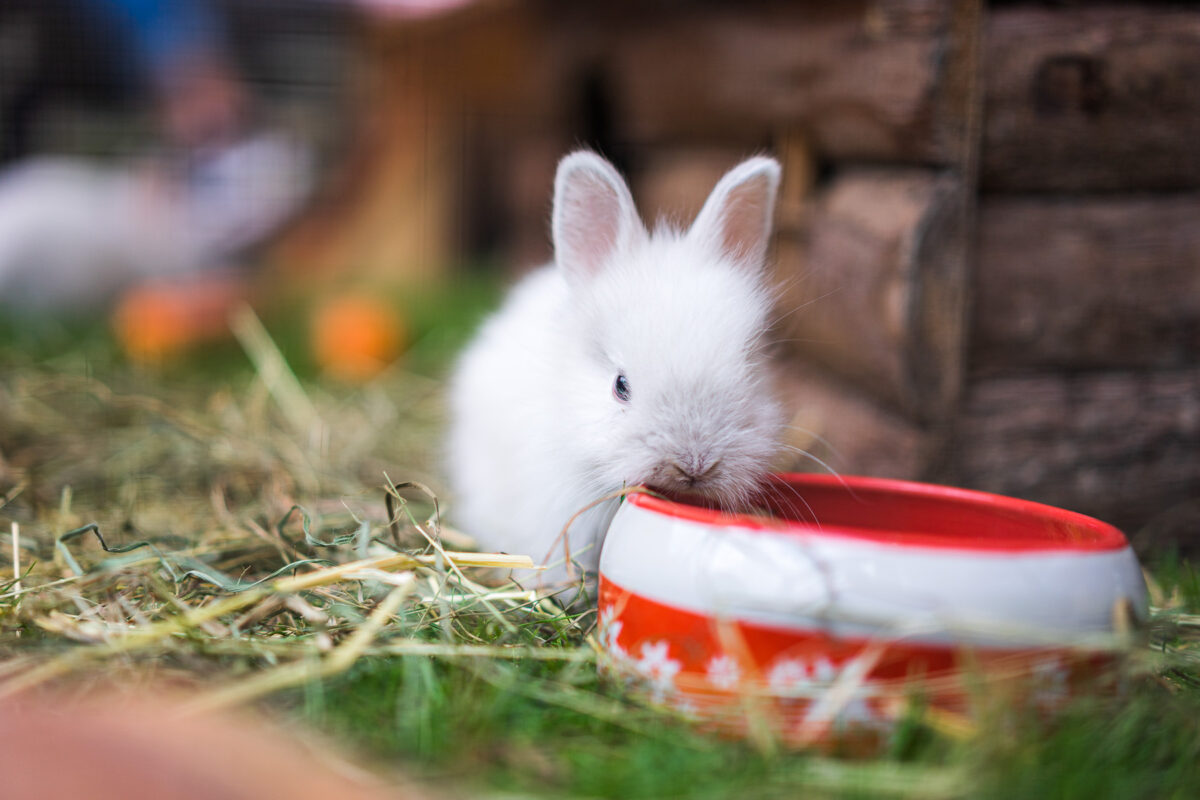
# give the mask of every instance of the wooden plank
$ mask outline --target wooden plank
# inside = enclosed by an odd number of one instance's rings
[[[985,51],[986,77],[982,183],[985,189],[1012,191],[1075,191],[1194,188],[1200,186],[1200,45],[1200,9],[1153,4],[1088,5],[1072,3],[1060,8],[1021,6],[996,9],[987,17]]]
[[[937,451],[936,440],[904,417],[875,403],[857,388],[838,379],[819,367],[802,359],[790,358],[778,362],[778,393],[787,411],[789,421],[782,440],[784,448],[774,466],[780,471],[830,472],[847,475],[855,474],[904,479],[921,478],[927,470],[931,455]]]
[[[283,271],[343,279],[347,270],[372,282],[404,281],[419,282],[435,279],[489,234],[478,229],[485,224],[525,225],[512,237],[513,247],[536,250],[527,233],[536,222],[544,233],[543,198],[536,207],[527,199],[532,191],[547,199],[554,162],[566,147],[565,135],[554,140],[547,159],[544,130],[562,130],[563,75],[535,8],[496,0],[427,19],[378,19],[362,29],[362,60],[354,89],[360,93],[348,156],[306,215],[281,234],[268,255]],[[512,213],[521,222],[493,221],[501,213]]]
[[[945,481],[1075,509],[1134,530],[1174,506],[1200,497],[1200,367],[1161,371],[1127,371],[986,378],[973,381],[966,392],[962,412],[954,427],[955,448],[947,453],[946,465],[937,477]]]
[[[961,384],[967,278],[966,235],[967,194],[960,178],[919,169],[857,169],[840,174],[817,197],[803,230],[782,233],[778,245],[778,278],[781,288],[779,335],[790,348],[861,387],[864,391],[919,421],[938,420],[953,407]]]
[[[975,306],[970,350],[973,369],[988,372],[1054,368],[1073,369],[1185,365],[1200,362],[1200,193],[1154,196],[1094,196],[1090,197],[984,196],[979,207]]]
[[[974,68],[975,52],[968,35],[980,5],[972,0],[925,0],[914,2],[856,0],[848,3],[780,2],[694,6],[685,14],[666,13],[656,4],[609,25],[600,60],[615,107],[612,113],[619,137],[634,144],[688,141],[717,141],[764,147],[780,129],[804,130],[822,159],[962,164],[969,149],[969,93],[962,76]],[[949,41],[954,33],[964,41]]]

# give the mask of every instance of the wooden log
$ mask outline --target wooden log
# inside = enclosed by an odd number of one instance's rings
[[[636,156],[637,169],[629,175],[633,194],[644,220],[652,228],[660,218],[684,228],[691,224],[716,184],[724,174],[742,161],[756,154],[755,150],[734,146],[704,145],[669,145],[664,147],[642,148]],[[782,166],[782,180],[776,203],[776,229],[794,230],[803,225],[814,198],[817,167],[807,137],[800,132],[783,132],[776,138],[772,152]]]
[[[614,101],[613,119],[622,140],[636,144],[690,141],[766,146],[780,128],[803,129],[822,158],[945,164],[962,164],[970,148],[971,81],[976,57],[973,34],[981,5],[974,0],[856,0],[847,3],[761,2],[729,6],[717,4],[690,6],[687,14],[669,13],[657,3],[610,23],[600,61]]]
[[[950,482],[1054,504],[1088,513],[1133,530],[1167,509],[1200,496],[1200,368],[1149,372],[1133,371],[1000,377],[973,381],[965,393],[963,408],[954,428],[955,443],[938,478]]]
[[[985,116],[981,184],[987,189],[1014,191],[1074,191],[1195,188],[1200,185],[1200,51],[1200,10],[1153,4],[1088,5],[1071,3],[1061,8],[1021,6],[997,9],[988,15],[985,40]]]
[[[1185,365],[1200,362],[1200,193],[1161,196],[1037,197],[984,196],[979,207],[975,302],[970,350],[972,369],[985,372],[1056,368],[1078,369]]]
[[[778,243],[778,278],[781,288],[779,335],[790,347],[914,419],[927,422],[942,418],[955,405],[961,380],[967,279],[966,236],[967,194],[961,181],[952,175],[920,170],[860,169],[841,174],[816,199],[806,227],[794,234],[783,233]]]
[[[778,363],[778,393],[787,411],[789,422],[783,437],[784,448],[774,466],[781,471],[830,472],[907,479],[922,478],[936,449],[933,437],[893,411],[880,407],[855,387],[838,380],[820,368],[801,359],[792,358]]]
[[[753,155],[754,151],[736,147],[702,146],[677,146],[658,148],[646,148],[638,153],[638,169],[630,175],[631,188],[640,213],[648,226],[652,229],[658,221],[664,220],[679,228],[686,228],[691,225],[715,185],[725,173],[745,158]]]

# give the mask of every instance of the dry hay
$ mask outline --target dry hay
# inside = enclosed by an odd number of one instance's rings
[[[168,680],[195,688],[196,708],[232,705],[344,670],[364,655],[410,653],[456,657],[591,659],[590,651],[576,646],[592,616],[568,616],[552,601],[506,579],[510,567],[533,565],[528,557],[465,553],[471,542],[443,525],[435,492],[422,482],[394,482],[387,476],[435,477],[441,398],[438,383],[394,370],[356,390],[300,386],[252,319],[244,342],[258,369],[213,386],[116,369],[102,381],[72,368],[25,365],[0,380],[0,532],[6,568],[0,582],[0,697],[73,676],[135,693],[143,679]]]
[[[592,662],[595,650],[583,643],[593,615],[567,613],[552,601],[508,580],[506,569],[531,563],[523,557],[469,553],[469,542],[442,524],[436,483],[442,388],[435,382],[394,369],[356,390],[299,384],[254,319],[244,319],[239,333],[256,369],[213,385],[115,369],[99,380],[77,365],[24,365],[0,378],[0,547],[12,571],[0,570],[0,698],[65,679],[135,694],[147,680],[188,686],[194,710],[234,706],[343,671],[364,656],[414,654],[460,659],[547,659]],[[1149,647],[1132,669],[1178,692],[1194,682],[1200,658],[1200,617],[1183,612],[1186,603],[1150,584],[1155,608]],[[622,705],[582,693],[549,700],[623,725],[630,721]],[[971,738],[976,731],[969,725],[952,738]]]

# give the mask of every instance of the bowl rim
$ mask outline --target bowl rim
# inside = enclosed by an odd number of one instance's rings
[[[640,509],[662,516],[722,528],[733,528],[762,533],[799,535],[855,540],[892,547],[1016,554],[1044,552],[1104,552],[1124,549],[1129,546],[1126,536],[1116,527],[1087,515],[1032,501],[980,491],[929,483],[883,478],[784,472],[770,474],[771,483],[826,488],[844,487],[850,491],[929,500],[949,506],[971,506],[977,511],[1037,518],[1051,529],[1070,530],[1085,534],[1071,539],[1039,539],[1026,536],[953,536],[913,530],[865,528],[842,524],[817,526],[811,522],[790,520],[717,510],[668,499],[649,489],[628,493],[626,500]]]

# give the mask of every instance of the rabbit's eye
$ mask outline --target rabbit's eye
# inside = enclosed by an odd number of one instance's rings
[[[630,389],[628,379],[622,374],[618,374],[613,385],[613,394],[620,402],[628,402],[630,398]]]

